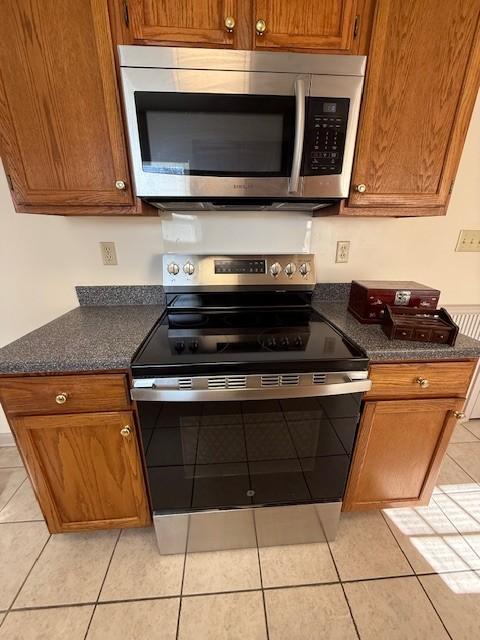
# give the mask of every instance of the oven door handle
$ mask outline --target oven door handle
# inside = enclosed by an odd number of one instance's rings
[[[300,174],[303,156],[305,120],[305,99],[306,95],[305,84],[305,78],[300,76],[296,78],[294,88],[296,105],[295,130],[294,147],[291,172],[288,189],[290,193],[298,192],[299,188]]]
[[[180,402],[240,401],[255,400],[288,399],[362,393],[370,390],[372,383],[368,378],[361,380],[349,380],[344,382],[309,385],[271,387],[238,389],[183,389],[151,387],[132,387],[131,392],[131,398],[137,401]]]

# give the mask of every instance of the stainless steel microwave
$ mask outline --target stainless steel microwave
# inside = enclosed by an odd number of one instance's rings
[[[123,93],[136,194],[162,208],[192,209],[236,206],[314,208],[348,195],[366,60],[364,56],[302,54],[136,46],[119,46]]]

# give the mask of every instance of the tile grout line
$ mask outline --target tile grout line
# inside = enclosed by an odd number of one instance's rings
[[[326,540],[327,547],[329,551],[334,567],[335,571],[343,593],[346,602],[351,618],[358,640],[360,640],[360,635],[355,618],[354,617],[351,606],[346,593],[334,556],[330,544],[328,540]]]
[[[450,639],[450,640],[454,640],[453,639],[448,630],[441,616],[437,610],[426,589],[420,579],[419,576],[415,576],[416,579],[421,588],[425,594],[433,609],[445,630],[445,631]]]
[[[100,586],[96,600],[93,604],[94,604],[93,608],[85,633],[84,640],[86,640],[99,600],[103,587],[115,553],[119,540],[123,530],[120,529],[113,547],[106,569],[102,582]]]
[[[45,519],[43,518],[42,519],[24,520],[18,520],[6,521],[0,522],[0,527],[1,525],[18,524],[27,524],[39,522],[46,524]],[[1,510],[0,513],[1,515]]]
[[[50,540],[53,535],[49,533],[48,537],[34,561],[31,567],[26,576],[22,582],[15,596],[9,606],[5,616],[0,624],[0,628],[1,627],[11,611],[20,593],[32,572],[42,554]]]
[[[470,429],[467,425],[472,421],[468,420],[464,423],[461,423],[463,427],[469,431],[479,442],[480,440],[480,438],[472,431]]]
[[[176,636],[176,640],[178,640],[179,636],[180,626],[180,621],[183,596],[184,598],[183,591],[184,583],[186,567],[187,555],[187,550],[185,550],[184,557],[182,576],[180,588],[178,613],[177,620]],[[188,538],[189,528],[188,527],[187,536],[187,542]]]
[[[404,578],[447,575],[451,573],[471,573],[470,568],[465,570],[437,573],[433,572],[418,574],[418,576],[408,574],[404,575],[384,576],[351,580],[323,582],[304,583],[295,585],[285,585],[269,587],[264,587],[263,591],[272,591],[290,589],[298,589],[308,587],[312,587],[355,584],[376,581],[394,580]],[[100,605],[161,600],[168,600],[179,599],[179,595],[170,595],[166,596],[150,596],[120,599],[103,600],[97,603]],[[97,601],[84,601],[86,602],[22,607],[12,610],[18,612],[37,610],[44,610],[62,608],[89,606],[95,605]],[[254,593],[262,591],[258,588],[253,588],[249,589],[240,589],[227,591],[207,592],[185,594],[182,599],[223,595],[227,595],[235,593]],[[1,613],[7,613],[6,610]]]
[[[480,491],[480,484],[463,466],[451,455],[447,451],[446,455],[468,476],[472,481],[472,482],[478,486],[478,491]],[[463,493],[474,492],[472,491],[464,491]],[[469,443],[467,444],[471,444],[473,443]],[[461,444],[463,443],[458,443]]]
[[[480,564],[480,555],[477,551],[465,536],[458,528],[445,511],[439,503],[434,500],[437,506],[445,516],[463,540],[471,550],[474,555],[478,558]],[[467,513],[454,499],[454,498],[447,494],[445,494],[449,499],[454,501],[465,513]],[[480,567],[479,565],[479,569],[475,569],[471,568],[463,571],[480,571]],[[472,492],[463,492],[466,493],[474,493]],[[473,517],[469,513],[468,516]],[[448,573],[453,573],[452,571]]]
[[[5,509],[15,496],[23,485],[28,479],[28,478],[27,474],[24,479],[18,486],[10,497],[0,510],[0,514]],[[15,469],[15,467],[10,467],[12,468],[1,468],[0,471],[2,471],[6,469]],[[2,523],[4,522],[0,523],[0,524],[4,524]]]
[[[381,514],[385,522],[406,560],[410,566],[414,574],[414,576],[421,588],[433,609],[449,638],[453,640],[442,618],[433,603],[418,575],[415,571],[412,564],[397,539],[394,535],[389,525],[388,520],[382,509]],[[437,506],[439,505],[434,501]],[[456,527],[452,524],[457,531]],[[449,521],[448,517],[446,516]]]
[[[258,565],[259,570],[260,584],[263,606],[265,623],[266,627],[266,636],[267,640],[269,640],[269,631],[268,620],[263,580],[262,568],[261,564],[260,551],[258,543],[258,536],[257,531],[256,520],[254,517],[253,522],[256,542],[256,546]]]

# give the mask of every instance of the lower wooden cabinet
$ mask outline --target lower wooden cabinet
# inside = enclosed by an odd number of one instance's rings
[[[114,412],[14,417],[10,420],[39,502],[51,533],[79,530],[124,527],[146,526],[150,525],[150,514],[133,414],[127,410]]]
[[[462,410],[464,399],[441,399],[365,402],[343,508],[347,511],[366,510],[427,504],[429,500],[438,475],[438,471],[457,419],[454,412]]]

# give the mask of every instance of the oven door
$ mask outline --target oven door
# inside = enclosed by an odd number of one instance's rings
[[[154,519],[160,551],[166,553],[220,549],[323,541],[335,538],[359,420],[362,393],[350,393],[346,395],[266,400],[181,402],[137,402],[139,413]]]
[[[163,198],[300,197],[302,193],[301,171],[306,101],[310,85],[310,76],[287,73],[258,73],[234,71],[139,68],[122,67],[121,71],[130,145],[137,195],[146,198]]]

